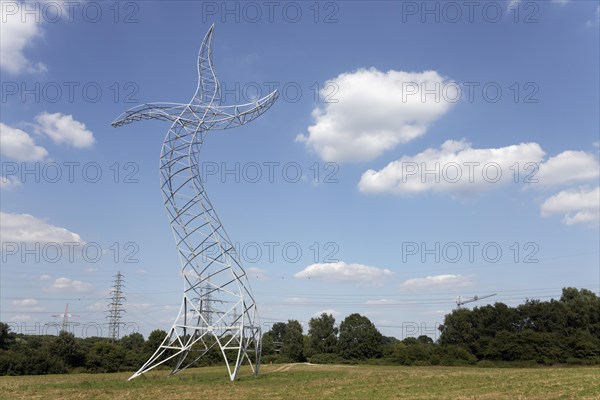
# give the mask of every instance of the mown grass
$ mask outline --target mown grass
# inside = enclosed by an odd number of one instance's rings
[[[600,399],[600,367],[555,368],[536,368],[414,367],[386,366],[346,366],[290,364],[261,367],[261,376],[253,377],[245,369],[235,382],[230,382],[223,368],[212,367],[187,370],[178,375],[169,377],[167,371],[152,371],[141,377],[127,382],[130,373],[102,374],[81,374],[11,377],[0,377],[0,399],[127,399],[198,399],[216,396],[220,399],[404,399]]]

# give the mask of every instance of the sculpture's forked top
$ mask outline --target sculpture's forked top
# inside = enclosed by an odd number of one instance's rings
[[[212,60],[212,43],[214,28],[214,23],[209,29],[202,42],[198,55],[198,83],[196,91],[189,104],[175,103],[147,103],[135,106],[124,112],[111,123],[114,128],[140,120],[156,119],[188,126],[200,127],[205,130],[220,130],[242,125],[256,118],[266,111],[277,99],[279,95],[277,90],[260,99],[250,103],[239,105],[221,106],[221,95],[219,82],[216,76]]]

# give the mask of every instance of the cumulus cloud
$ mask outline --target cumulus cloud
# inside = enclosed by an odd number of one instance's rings
[[[86,283],[78,280],[74,280],[66,277],[62,277],[54,280],[54,281],[47,290],[54,292],[68,292],[81,293],[90,292],[93,287],[90,283]]]
[[[473,283],[470,278],[461,275],[449,274],[441,274],[443,275],[428,276],[421,278],[412,278],[407,280],[401,284],[401,287],[408,290],[415,289],[421,289],[445,287],[464,287],[472,285]]]
[[[36,129],[39,133],[44,134],[51,138],[54,142],[59,144],[63,143],[78,148],[83,148],[92,146],[95,142],[92,132],[86,129],[85,124],[74,119],[72,115],[67,115],[60,113],[54,113],[52,114],[45,112],[38,114],[35,118],[37,124]]]
[[[541,207],[541,216],[546,217],[558,214],[563,214],[562,222],[567,225],[584,224],[595,226],[599,225],[600,217],[600,186],[592,188],[585,186],[580,188],[564,190],[558,193],[545,200]]]
[[[33,318],[29,315],[18,315],[12,318],[11,319],[15,322],[24,322],[29,321]]]
[[[50,224],[45,221],[28,214],[21,214],[0,212],[0,235],[2,242],[15,242],[19,243],[23,242],[30,243],[36,242],[41,243],[60,243],[71,242],[84,243],[81,239],[80,235],[70,231],[65,228],[55,226]]]
[[[30,307],[38,305],[39,303],[36,299],[30,298],[25,298],[27,299],[15,300],[11,303],[16,306],[25,307]]]
[[[44,311],[44,308],[40,305],[38,300],[31,298],[26,298],[24,299],[16,300],[12,301],[13,307],[14,305],[14,310],[22,312],[39,312]]]
[[[7,176],[9,177],[1,176],[0,177],[0,189],[5,190],[9,190],[22,185],[21,181],[17,178],[13,176]]]
[[[591,28],[600,26],[600,5],[598,5],[596,9],[595,18],[588,20],[585,25],[586,27]]]
[[[393,71],[382,72],[372,68],[342,74],[335,78],[327,81],[320,93],[322,98],[328,100],[324,107],[314,109],[312,113],[314,124],[308,127],[308,134],[297,135],[296,141],[303,142],[309,149],[314,150],[324,161],[341,162],[355,162],[371,160],[403,143],[408,142],[424,134],[432,123],[448,111],[451,105],[452,97],[444,96],[425,95],[425,90],[441,91],[451,83],[434,71],[416,72]]]
[[[47,136],[56,143],[63,143],[78,148],[90,147],[96,142],[92,132],[86,129],[85,124],[74,119],[72,115],[65,115],[61,113],[50,114],[46,112],[42,112],[35,117],[36,124],[32,124],[36,133]],[[48,155],[48,151],[43,147],[36,145],[35,140],[27,133],[20,129],[15,128],[0,122],[0,153],[3,157],[19,161],[40,161],[45,159]],[[2,177],[0,184],[4,188],[16,186],[18,182],[12,177]]]
[[[20,129],[14,128],[0,122],[0,154],[4,157],[19,161],[36,161],[43,160],[48,154],[47,150],[42,147],[36,145],[32,137],[28,134]]]
[[[368,169],[362,176],[358,185],[360,191],[367,193],[390,193],[402,195],[426,192],[445,192],[464,193],[481,192],[513,181],[514,177],[510,168],[516,163],[523,165],[529,162],[538,163],[542,160],[545,154],[541,147],[536,143],[524,143],[497,148],[474,148],[464,140],[447,140],[438,149],[430,148],[413,156],[404,156],[400,159],[392,162],[379,171]]]
[[[388,280],[393,277],[393,272],[388,269],[382,269],[370,266],[359,264],[348,264],[342,261],[332,263],[319,263],[311,264],[303,270],[294,274],[295,278],[302,279],[314,279],[327,281],[348,282],[358,283],[362,285],[381,286]]]
[[[539,180],[538,184],[542,186],[554,186],[575,183],[593,179],[597,179],[600,175],[600,165],[598,161],[592,154],[581,151],[565,151],[539,164],[539,171],[531,178]]]
[[[3,3],[3,14],[0,23],[0,29],[2,33],[0,36],[0,68],[14,75],[22,73],[33,73],[46,71],[46,66],[40,62],[34,62],[28,59],[25,53],[26,48],[31,47],[36,40],[44,36],[40,23],[35,21],[40,18],[32,13],[26,16],[18,10],[24,4],[16,1]]]

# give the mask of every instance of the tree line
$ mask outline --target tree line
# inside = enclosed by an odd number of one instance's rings
[[[528,300],[516,307],[510,307],[500,302],[471,309],[457,309],[446,315],[437,342],[428,336],[410,337],[401,340],[383,335],[367,317],[356,313],[349,315],[337,326],[334,316],[325,313],[311,319],[306,334],[297,320],[275,323],[262,337],[262,363],[304,362],[321,363],[368,363],[398,365],[435,365],[524,366],[540,364],[600,364],[600,297],[587,289],[563,288],[561,299],[548,301]],[[152,330],[147,340],[139,333],[133,333],[115,341],[100,337],[80,338],[63,331],[57,336],[43,336],[11,333],[7,324],[0,322],[0,375],[51,374],[73,372],[90,372],[95,373],[137,370],[159,346],[166,335],[164,330]],[[196,362],[196,366],[221,364],[221,354],[215,347]],[[176,358],[165,363],[166,367],[172,366]]]

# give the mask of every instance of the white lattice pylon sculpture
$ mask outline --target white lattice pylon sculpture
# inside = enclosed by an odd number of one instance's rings
[[[248,123],[266,111],[278,98],[277,90],[255,102],[242,105],[222,106],[219,85],[212,63],[211,50],[214,24],[207,33],[201,45],[198,57],[198,87],[189,104],[167,103],[150,103],[137,106],[125,112],[111,124],[117,127],[140,120],[153,119],[171,122],[171,126],[164,140],[160,157],[161,188],[167,213],[176,241],[184,284],[182,304],[176,319],[162,343],[150,358],[129,380],[165,363],[174,364],[171,375],[185,369],[214,348],[219,350],[225,361],[230,379],[234,381],[244,360],[248,361],[254,373],[259,373],[261,330],[255,301],[245,272],[233,245],[207,196],[200,174],[199,160],[200,150],[208,131],[232,128]]]

